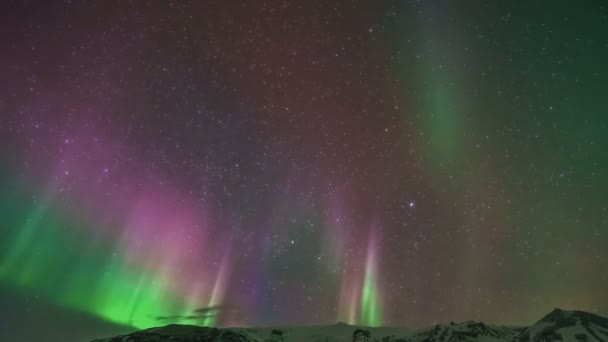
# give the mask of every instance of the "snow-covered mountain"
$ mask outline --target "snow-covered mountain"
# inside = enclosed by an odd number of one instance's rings
[[[567,311],[556,309],[535,324],[524,330],[518,337],[517,342],[538,342],[561,341],[600,342],[604,342],[608,341],[608,319],[594,314],[580,311]]]
[[[600,316],[580,311],[567,311],[556,309],[536,323],[528,327],[514,327],[487,325],[481,322],[468,321],[460,323],[440,324],[431,328],[414,331],[407,328],[391,327],[369,328],[353,326],[342,323],[325,326],[266,328],[213,328],[184,325],[169,325],[164,327],[148,329],[129,334],[101,340],[95,342],[262,342],[459,342],[552,342],[556,341],[589,342],[608,342],[608,319]]]
[[[481,322],[468,321],[463,323],[453,324],[439,324],[430,329],[420,331],[411,336],[408,342],[433,342],[437,341],[464,342],[480,341],[481,342],[495,342],[514,341],[517,336],[523,331],[523,328],[518,328],[499,326],[487,325]]]

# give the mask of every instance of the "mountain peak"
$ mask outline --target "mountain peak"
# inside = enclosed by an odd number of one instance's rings
[[[554,323],[563,323],[567,322],[571,324],[575,321],[581,319],[586,316],[593,314],[582,311],[572,310],[565,310],[560,308],[556,308],[543,317],[539,322]]]
[[[518,339],[519,342],[538,341],[590,341],[604,341],[602,335],[608,336],[608,319],[588,312],[572,310],[565,310],[556,308],[536,323],[525,330]]]

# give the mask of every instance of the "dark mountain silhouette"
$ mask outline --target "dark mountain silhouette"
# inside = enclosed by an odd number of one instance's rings
[[[164,327],[148,329],[129,334],[101,340],[95,342],[238,342],[435,342],[553,342],[558,341],[571,342],[608,342],[608,318],[581,311],[568,311],[556,309],[529,327],[515,327],[487,325],[482,322],[468,321],[460,323],[440,324],[430,328],[415,331],[407,328],[393,327],[367,328],[340,323],[328,326],[277,328],[213,328],[183,325],[169,325]]]

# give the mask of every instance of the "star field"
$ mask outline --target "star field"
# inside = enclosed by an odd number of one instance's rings
[[[139,329],[172,323],[230,326],[331,324],[338,321],[371,326],[391,325],[424,326],[440,321],[480,320],[513,324],[529,323],[557,306],[608,315],[608,133],[608,63],[608,7],[600,1],[541,4],[481,1],[200,1],[6,2],[1,5],[0,190],[0,288],[23,300],[20,308],[0,311],[9,317],[43,304]]]

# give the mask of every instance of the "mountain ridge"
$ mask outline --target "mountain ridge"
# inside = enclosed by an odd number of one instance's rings
[[[330,325],[292,327],[232,328],[216,328],[175,324],[138,331],[130,334],[95,340],[91,342],[296,342],[443,342],[553,342],[557,341],[588,342],[608,342],[608,318],[582,311],[572,310],[568,311],[557,308],[529,326],[518,327],[488,324],[476,321],[466,321],[458,323],[438,324],[427,328],[414,330],[406,327],[363,327],[340,322]]]

